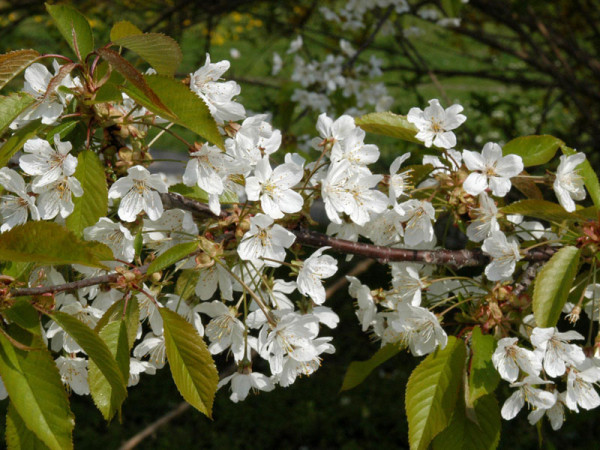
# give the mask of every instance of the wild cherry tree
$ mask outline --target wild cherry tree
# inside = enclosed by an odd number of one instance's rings
[[[216,390],[227,390],[233,402],[243,401],[251,391],[269,391],[291,385],[300,376],[313,374],[336,348],[328,330],[338,326],[339,316],[328,306],[324,283],[338,272],[338,257],[357,255],[374,259],[390,272],[387,287],[371,287],[349,276],[349,296],[355,299],[357,321],[376,342],[373,359],[350,365],[342,389],[356,387],[378,365],[403,351],[423,359],[408,380],[405,400],[411,448],[496,448],[500,438],[501,418],[512,421],[527,403],[529,423],[535,424],[545,416],[556,431],[571,413],[600,406],[594,384],[600,380],[597,328],[600,287],[596,280],[600,226],[600,183],[586,158],[553,136],[524,136],[503,145],[489,141],[480,149],[461,149],[456,134],[469,115],[459,104],[444,107],[436,98],[401,115],[381,111],[357,117],[319,115],[311,151],[281,153],[282,133],[271,125],[267,114],[249,115],[236,98],[241,86],[225,79],[230,62],[210,60],[182,81],[173,77],[183,56],[176,42],[165,35],[143,32],[127,21],[115,24],[107,45],[97,46],[86,18],[68,6],[46,6],[74,55],[68,56],[20,49],[0,56],[0,89],[24,71],[23,89],[0,97],[0,147],[2,298],[0,305],[0,376],[9,402],[6,437],[8,448],[71,448],[74,422],[68,395],[90,395],[107,422],[120,412],[129,387],[168,365],[182,398],[210,418]],[[178,181],[150,172],[151,148],[167,132],[188,150],[189,160]],[[413,151],[398,156],[384,175],[371,172],[380,155],[377,145],[366,143],[367,133],[387,135],[413,144]],[[236,370],[220,379],[212,355],[227,354]],[[322,204],[329,223],[325,233],[309,214],[314,203]],[[502,379],[514,392],[499,405],[496,391]],[[125,57],[133,53],[150,66],[143,72]],[[448,248],[450,226],[465,244]],[[552,161],[560,150],[558,168],[535,176]],[[193,143],[181,135],[182,128],[196,134]],[[252,370],[264,359],[264,372]],[[584,321],[588,337],[580,333]]]

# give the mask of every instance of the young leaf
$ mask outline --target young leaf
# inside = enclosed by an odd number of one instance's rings
[[[16,92],[6,96],[0,96],[0,135],[4,132],[13,121],[24,111],[35,102],[34,98],[28,94],[23,92]]]
[[[519,137],[508,142],[503,148],[503,155],[514,154],[520,156],[525,167],[535,166],[545,164],[553,158],[559,148],[565,144],[559,139],[549,135],[533,135],[527,136]]]
[[[580,255],[580,249],[572,246],[566,246],[561,249],[552,256],[539,273],[535,280],[533,296],[533,312],[537,326],[542,327],[554,327],[557,323],[578,270],[578,266]]]
[[[54,137],[57,133],[59,136],[61,141],[65,139],[77,126],[80,122],[77,120],[67,120],[56,126],[48,130],[45,134],[45,139],[56,144]]]
[[[177,193],[185,197],[193,199],[205,203],[209,203],[208,194],[203,190],[196,185],[190,187],[182,183],[178,183],[169,187],[169,191],[172,192]],[[230,191],[225,191],[219,198],[219,202],[222,204],[229,204],[238,203],[239,199],[235,193]]]
[[[134,52],[147,62],[156,70],[158,74],[173,77],[183,57],[181,50],[177,42],[173,39],[160,33],[145,33],[119,37],[112,40],[116,44],[122,46]]]
[[[465,346],[463,341],[450,336],[446,347],[442,350],[438,348],[435,352],[427,356],[412,373],[407,384],[405,404],[409,427],[409,442],[412,450],[426,449],[435,436],[447,427],[453,413],[462,382],[466,353]]]
[[[600,183],[596,174],[589,161],[587,159],[577,167],[577,170],[583,179],[586,187],[594,204],[598,208],[600,208]],[[575,154],[576,151],[566,146],[561,147],[561,149],[564,154],[568,156]]]
[[[0,260],[27,262],[34,262],[40,264],[81,264],[86,266],[104,268],[100,261],[108,261],[113,259],[112,251],[105,245],[97,242],[88,242],[82,241],[66,228],[56,223],[50,222],[29,222],[23,225],[19,225],[0,235]]]
[[[579,211],[571,212],[573,213],[568,212],[559,204],[543,200],[527,199],[511,203],[510,205],[503,207],[500,211],[505,214],[518,214],[545,220],[558,222],[567,221],[576,222],[585,220],[585,217],[581,215]]]
[[[54,20],[58,29],[63,37],[67,42],[77,56],[84,60],[86,56],[94,50],[94,41],[92,31],[88,21],[85,17],[75,9],[67,5],[54,5],[46,4],[46,8],[48,12]]]
[[[212,407],[219,377],[213,360],[204,341],[198,334],[194,326],[176,313],[166,308],[159,308],[163,321],[166,352],[173,379],[180,393],[186,401],[208,417],[212,417]]]
[[[124,58],[116,52],[107,48],[101,48],[96,51],[104,60],[111,64],[113,68],[117,71],[148,99],[148,103],[152,105],[154,109],[158,109],[162,115],[172,119],[174,113],[168,108],[147,83],[142,74]]]
[[[72,214],[67,217],[65,221],[67,227],[77,235],[82,236],[84,228],[91,226],[97,223],[98,219],[106,215],[108,207],[108,191],[105,172],[103,166],[98,157],[95,153],[89,150],[84,150],[78,156],[78,163],[74,175],[80,182],[84,192],[82,196],[73,199],[74,207]]]
[[[145,98],[144,93],[141,89],[125,88],[124,91],[137,102],[151,111],[159,115],[191,130],[206,139],[213,144],[224,150],[224,143],[223,138],[219,132],[216,123],[204,101],[182,83],[172,78],[158,75],[146,75],[145,79],[147,84],[170,109],[165,111],[149,98]],[[171,113],[170,117],[164,113]]]
[[[41,324],[39,315],[35,308],[25,299],[22,298],[17,300],[11,308],[2,311],[2,315],[7,319],[33,334],[41,337]]]
[[[176,283],[175,292],[178,295],[184,300],[186,300],[195,293],[195,288],[198,281],[199,275],[199,271],[192,269],[189,269],[181,271]]]
[[[111,351],[107,345],[96,332],[74,317],[58,311],[48,315],[66,332],[71,336],[90,358],[90,365],[93,361],[99,370],[98,376],[90,380],[90,391],[94,401],[106,420],[110,420],[116,411],[127,396],[126,381]],[[107,387],[112,388],[111,396],[106,398]],[[111,407],[105,407],[108,402]]]
[[[32,431],[28,429],[25,423],[14,407],[12,403],[9,403],[6,419],[6,438],[7,450],[47,450],[49,447],[44,444]]]
[[[193,241],[191,242],[186,242],[173,246],[155,259],[149,266],[147,270],[147,275],[161,270],[185,258],[198,249],[198,242]]]
[[[407,121],[406,116],[399,115],[389,112],[379,112],[368,114],[355,119],[355,124],[367,132],[382,135],[398,138],[402,140],[421,144],[424,143],[415,137],[418,131],[415,125]]]
[[[501,422],[500,410],[497,401],[493,395],[487,395],[479,399],[475,404],[473,409],[476,421],[473,421],[466,413],[464,404],[461,400],[457,401],[457,407],[448,426],[433,440],[433,450],[492,450],[496,448],[500,440]]]
[[[391,358],[398,354],[400,350],[397,345],[388,344],[381,348],[369,359],[365,361],[355,361],[351,362],[346,372],[341,389],[343,391],[352,389],[362,383],[372,371]]]
[[[127,303],[127,308],[124,312],[125,304],[125,300],[123,299],[119,300],[111,305],[98,322],[94,330],[98,332],[104,328],[108,324],[115,321],[124,320],[126,325],[128,338],[129,349],[132,348],[137,334],[139,321],[139,307],[138,302],[135,296],[132,296]]]
[[[125,21],[120,21],[114,24],[110,32],[110,40],[113,42],[121,38],[136,35],[140,35],[144,33],[135,25],[128,21],[124,20]]]
[[[61,450],[73,448],[72,437],[72,431],[74,427],[74,418],[56,365],[51,355],[40,338],[14,325],[8,329],[12,337],[27,346],[39,348],[39,350],[29,352],[16,349],[4,335],[0,333],[0,374],[15,410],[25,423],[27,429],[31,430],[45,445],[52,449]]]
[[[34,137],[41,126],[41,120],[36,120],[26,125],[22,128],[18,130],[8,138],[6,142],[0,147],[0,167],[6,166],[10,160],[23,146],[26,141]]]
[[[107,421],[110,421],[116,412],[120,410],[121,405],[126,397],[122,395],[121,387],[115,390],[111,384],[107,383],[103,373],[97,365],[90,359],[88,371],[88,378],[90,389],[95,403],[98,408]],[[100,330],[99,335],[106,344],[116,362],[124,381],[129,379],[129,348],[127,328],[125,320],[118,320],[120,321],[110,322]]]
[[[40,55],[37,51],[30,49],[19,50],[0,55],[0,90],[12,79],[34,62]]]
[[[491,358],[496,346],[496,340],[490,335],[483,335],[479,326],[473,329],[471,337],[471,349],[472,355],[470,365],[468,385],[469,389],[469,402],[472,406],[477,399],[493,392],[496,388],[500,379],[499,375],[493,366]]]

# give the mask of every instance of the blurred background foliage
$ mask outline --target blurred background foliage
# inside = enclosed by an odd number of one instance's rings
[[[239,100],[250,113],[272,112],[274,124],[283,131],[285,147],[293,149],[315,135],[314,124],[319,112],[302,109],[289,99],[297,83],[290,81],[294,55],[285,55],[291,41],[301,34],[306,45],[300,51],[305,58],[322,58],[333,51],[339,52],[339,40],[346,39],[359,53],[358,62],[374,54],[384,62],[382,80],[393,99],[391,111],[405,115],[412,106],[424,107],[428,99],[439,98],[443,105],[463,104],[468,120],[459,133],[460,148],[480,149],[487,140],[503,143],[515,137],[530,134],[549,134],[559,137],[570,146],[586,152],[595,168],[600,166],[600,13],[596,0],[522,1],[518,0],[420,1],[406,14],[397,14],[390,8],[375,8],[362,29],[342,32],[323,19],[319,6],[338,7],[346,2],[303,0],[209,0],[205,1],[105,0],[69,1],[90,19],[98,45],[107,42],[112,24],[127,19],[145,31],[162,32],[175,38],[182,46],[184,60],[178,75],[183,78],[202,65],[208,52],[212,61],[231,60],[231,68],[225,77],[236,80],[243,88]],[[349,362],[369,358],[378,348],[359,330],[350,299],[343,288],[328,303],[341,317],[340,326],[332,332],[337,354],[326,357],[320,370],[309,379],[301,379],[290,388],[250,397],[242,404],[231,404],[225,391],[217,393],[213,422],[189,409],[144,440],[139,448],[307,448],[378,449],[407,447],[407,427],[403,403],[405,382],[418,360],[405,353],[387,362],[359,387],[349,392],[338,392]],[[76,448],[93,449],[116,448],[133,435],[180,404],[181,400],[165,369],[153,377],[143,376],[139,386],[132,388],[124,406],[122,423],[105,424],[89,398],[72,396],[72,406],[79,423],[75,430]],[[0,53],[27,47],[44,52],[70,54],[46,12],[42,0],[0,0]],[[503,422],[501,448],[535,448],[541,435],[546,448],[597,448],[594,415],[586,412],[570,416],[560,433],[552,432],[547,422],[537,429],[528,424],[523,413],[512,422]],[[390,139],[373,137],[382,150],[381,172],[399,154],[410,148]],[[356,99],[333,95],[330,115],[342,114]],[[372,287],[384,278],[379,265],[360,277]],[[273,51],[284,57],[283,71],[272,77]],[[437,23],[441,17],[460,17],[460,26],[442,27]],[[177,141],[162,140],[161,149],[177,151]],[[337,273],[344,274],[356,262],[350,262]],[[378,33],[384,18],[387,33]],[[354,61],[344,69],[352,72]],[[508,391],[498,396],[502,402]],[[221,359],[219,367],[228,365]]]

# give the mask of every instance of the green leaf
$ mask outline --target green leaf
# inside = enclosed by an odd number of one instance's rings
[[[14,407],[12,403],[9,403],[6,419],[6,441],[8,450],[47,450],[49,447],[44,444],[33,432],[28,429],[25,423]]]
[[[94,40],[91,28],[87,19],[75,9],[67,5],[54,5],[46,4],[46,8],[48,12],[54,20],[61,34],[78,57],[83,61],[87,55],[94,50]]]
[[[24,111],[35,102],[34,98],[28,94],[23,92],[16,92],[6,96],[0,96],[0,135],[4,133],[4,132],[13,121]]]
[[[189,256],[193,252],[198,250],[198,241],[193,241],[191,242],[185,242],[174,246],[170,248],[162,254],[157,257],[149,266],[147,270],[147,275],[161,270]]]
[[[203,190],[196,185],[189,187],[182,183],[178,183],[169,187],[169,191],[172,192],[177,193],[185,197],[205,203],[208,203],[208,194]],[[239,199],[235,193],[230,191],[225,191],[219,198],[219,202],[222,204],[229,204],[238,203]]]
[[[112,40],[116,44],[122,46],[134,52],[147,62],[156,70],[158,74],[173,77],[182,60],[183,56],[180,48],[177,42],[173,39],[161,33],[145,33],[143,34],[136,34],[127,36],[123,36]]]
[[[90,359],[88,371],[88,379],[93,398],[96,405],[106,420],[110,421],[116,412],[120,412],[120,408],[125,398],[120,384],[117,390],[108,382],[100,368]],[[112,355],[115,359],[123,380],[128,380],[129,376],[129,363],[130,359],[129,352],[128,333],[125,320],[118,320],[120,321],[111,322],[104,326],[98,334],[106,344]]]
[[[494,392],[499,382],[500,378],[498,373],[493,366],[491,358],[496,346],[496,340],[490,335],[483,335],[479,326],[476,326],[473,330],[471,337],[471,349],[472,355],[470,363],[469,378],[469,402],[472,406],[477,399]]]
[[[551,257],[539,273],[535,280],[533,296],[533,311],[536,323],[538,327],[554,327],[558,321],[560,314],[565,303],[578,270],[578,266],[580,255],[580,249],[572,246],[566,246],[561,249]]]
[[[519,137],[508,142],[503,148],[503,155],[515,154],[521,157],[525,167],[535,166],[545,164],[553,158],[560,147],[565,143],[559,139],[549,135],[533,135],[531,136]]]
[[[422,144],[423,142],[415,137],[418,132],[417,126],[407,121],[406,116],[399,115],[389,112],[378,112],[368,114],[355,119],[355,124],[367,132],[382,135],[398,138],[402,140]]]
[[[163,102],[148,84],[142,74],[129,62],[116,52],[107,48],[102,48],[95,51],[128,81],[131,83],[136,90],[135,92],[140,92],[139,96],[146,99],[145,106],[152,111],[157,110],[161,111],[161,115],[165,118],[173,118],[174,114]],[[131,91],[123,88],[125,92]],[[147,105],[151,105],[153,109],[149,108]]]
[[[397,345],[388,344],[381,348],[369,359],[365,361],[355,361],[351,362],[345,375],[341,389],[341,391],[352,389],[362,383],[372,371],[391,358],[398,354],[400,350]]]
[[[194,407],[207,416],[212,418],[212,407],[219,378],[213,359],[204,341],[198,334],[194,326],[176,313],[167,308],[159,308],[163,321],[166,352],[174,382],[183,398]]]
[[[190,297],[195,294],[195,288],[199,278],[199,271],[192,269],[189,269],[181,271],[176,283],[175,292],[178,295],[184,300],[186,300]]]
[[[78,154],[78,164],[74,175],[80,182],[84,192],[82,196],[73,199],[74,209],[72,213],[67,217],[65,222],[67,227],[77,235],[82,237],[84,228],[91,226],[97,223],[98,219],[106,215],[108,208],[108,191],[105,172],[103,166],[98,157],[93,151],[85,150]]]
[[[0,260],[26,262],[32,262],[40,264],[81,264],[86,266],[104,268],[100,261],[108,261],[113,259],[112,251],[105,245],[97,242],[86,242],[79,239],[70,231],[63,226],[52,222],[29,222],[23,225],[19,225],[0,235]]]
[[[172,78],[158,75],[147,75],[143,77],[147,84],[170,109],[164,110],[157,104],[144,96],[144,91],[140,92],[139,87],[133,88],[124,88],[125,92],[137,102],[151,111],[182,126],[191,130],[206,139],[211,143],[224,150],[224,142],[216,123],[207,106],[188,86]]]
[[[16,154],[23,146],[26,141],[34,137],[42,125],[40,120],[36,120],[26,125],[12,134],[0,148],[0,167],[6,166],[14,154]]]
[[[37,51],[30,49],[23,50],[19,50],[0,55],[0,90],[12,79],[34,62],[40,55]]]
[[[41,326],[39,314],[35,308],[25,299],[22,298],[17,300],[11,308],[6,310],[2,311],[2,315],[7,319],[33,334],[41,337]]]
[[[125,37],[135,35],[140,35],[144,33],[135,25],[128,21],[124,20],[125,21],[120,21],[114,24],[110,32],[110,40],[114,42],[119,39]]]
[[[583,221],[586,219],[577,211],[571,213],[566,211],[561,205],[544,200],[529,199],[518,201],[513,203],[500,209],[501,212],[505,214],[519,214],[545,220],[559,222],[566,221],[577,222]]]
[[[65,139],[77,126],[80,123],[79,120],[69,120],[71,121],[66,121],[52,128],[47,132],[45,137],[49,142],[53,142],[56,144],[54,137],[57,133],[60,137],[61,141]]]
[[[42,339],[18,327],[14,326],[9,328],[10,335],[23,344],[32,347],[40,348],[30,352],[16,349],[4,335],[0,333],[0,374],[15,410],[25,423],[26,427],[51,449],[61,450],[73,448],[72,437],[72,431],[74,427],[74,418],[69,406],[69,402],[56,365],[50,353],[44,345]]]
[[[60,312],[55,312],[49,315],[64,331],[72,337],[79,346],[83,349],[90,359],[90,366],[93,362],[98,368],[101,375],[89,380],[91,396],[107,421],[111,418],[119,407],[127,396],[126,382],[112,352],[107,345],[96,332],[73,316]],[[113,389],[110,398],[105,396],[107,386]]]
[[[493,395],[488,395],[480,398],[475,404],[473,410],[475,422],[466,412],[464,403],[458,400],[456,410],[448,427],[441,432],[433,441],[433,450],[492,450],[497,447],[500,439],[501,423],[500,409],[498,405],[497,401]]]
[[[34,263],[28,262],[21,262],[9,261],[4,264],[2,271],[4,275],[10,276],[20,281],[28,281],[30,273],[34,266]]]
[[[98,322],[94,330],[98,332],[104,328],[109,323],[117,321],[124,320],[126,325],[129,345],[129,349],[131,349],[134,343],[137,334],[140,314],[138,302],[135,296],[132,296],[127,302],[127,308],[124,312],[125,306],[125,300],[121,299],[111,305]]]
[[[449,423],[456,404],[462,381],[466,354],[465,346],[462,340],[449,336],[447,346],[442,350],[438,348],[435,352],[427,356],[412,373],[407,384],[405,404],[409,427],[409,443],[412,450],[426,449],[435,436],[447,427]]]
[[[588,159],[587,159],[577,167],[578,173],[582,176],[585,185],[595,206],[600,209],[600,183],[597,176]],[[566,146],[561,147],[561,149],[564,154],[568,156],[576,154],[576,151]]]

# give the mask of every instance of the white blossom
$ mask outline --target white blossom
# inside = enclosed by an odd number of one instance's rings
[[[360,283],[360,282],[357,278],[350,276],[345,276],[350,283],[349,286],[349,294],[356,299],[358,308],[356,312],[358,319],[361,324],[363,333],[369,328],[375,319],[377,308],[370,290],[368,286]]]
[[[484,240],[482,247],[483,252],[491,256],[493,260],[485,267],[485,273],[487,278],[492,281],[497,281],[509,278],[515,270],[516,264],[521,258],[519,251],[519,244],[513,241],[508,241],[505,235],[500,231],[491,232],[491,236]]]
[[[435,210],[430,202],[416,199],[411,199],[395,206],[395,210],[398,212],[401,221],[406,222],[404,233],[404,241],[407,246],[415,246],[425,242],[431,242],[434,238],[434,229],[432,223],[435,218]]]
[[[271,392],[275,387],[273,381],[268,377],[263,374],[256,372],[245,373],[235,372],[235,373],[226,377],[219,381],[218,388],[220,388],[230,382],[232,393],[230,397],[230,400],[235,403],[245,400],[251,388],[257,391]]]
[[[552,429],[556,431],[562,427],[565,419],[565,413],[564,409],[566,400],[566,392],[558,393],[554,390],[553,395],[555,395],[556,401],[554,405],[549,409],[539,408],[532,410],[528,416],[528,420],[531,425],[535,424],[546,414],[551,424]]]
[[[244,120],[241,126],[233,138],[227,139],[225,143],[227,152],[239,164],[244,164],[247,173],[250,173],[250,168],[255,166],[264,156],[272,154],[278,150],[281,144],[282,138],[281,132],[273,127],[267,120],[267,114],[263,114],[250,117]]]
[[[5,190],[17,194],[15,195],[9,195],[5,194],[0,197],[0,214],[3,220],[0,228],[0,232],[4,232],[16,226],[27,222],[28,212],[33,220],[40,220],[40,215],[38,209],[35,204],[35,197],[28,194],[26,185],[22,177],[15,171],[6,167],[0,168],[0,184]]]
[[[490,142],[485,144],[481,153],[465,150],[463,152],[463,160],[468,169],[472,171],[464,182],[463,187],[468,194],[477,195],[489,188],[494,196],[503,197],[511,190],[511,183],[510,179],[522,172],[524,167],[521,156],[515,155],[508,155],[503,157],[501,147],[495,143]]]
[[[159,193],[168,193],[168,188],[160,175],[152,174],[142,166],[137,165],[128,169],[128,175],[116,181],[111,187],[108,193],[108,197],[113,199],[122,198],[119,206],[118,213],[121,220],[128,222],[132,222],[136,220],[137,216],[140,212],[145,211],[151,220],[158,220],[163,213],[163,206]]]
[[[290,247],[295,240],[295,235],[290,232],[278,224],[273,224],[273,219],[266,215],[262,214],[258,214],[250,219],[250,229],[244,235],[238,247],[238,253],[241,259],[249,261],[254,261],[258,263],[273,267],[278,267],[285,258],[285,249]]]
[[[321,280],[333,276],[337,270],[337,261],[331,256],[321,254],[331,247],[322,247],[316,251],[308,258],[304,261],[298,274],[297,283],[298,291],[303,295],[308,296],[318,305],[325,303],[325,290]]]
[[[262,210],[269,216],[274,219],[284,218],[284,214],[297,212],[302,209],[303,199],[301,195],[292,189],[295,185],[299,183],[303,176],[303,170],[295,164],[282,164],[273,169],[271,167],[267,156],[257,163],[253,176],[246,178],[246,190],[249,200],[255,201],[260,199]]]
[[[63,176],[55,181],[37,188],[33,187],[34,193],[40,194],[37,200],[38,208],[41,218],[45,220],[52,219],[58,215],[65,218],[73,212],[74,208],[74,204],[72,200],[72,196],[81,197],[84,193],[80,183],[75,177]]]
[[[561,333],[555,327],[545,328],[540,328],[536,327],[532,332],[531,337],[532,344],[543,353],[543,366],[546,373],[551,377],[558,377],[564,374],[568,365],[577,366],[583,363],[586,358],[582,348],[575,344],[569,344],[568,340],[584,340],[585,338],[579,333],[572,330]]]
[[[519,375],[519,368],[529,375],[539,375],[542,365],[540,355],[532,351],[517,346],[518,338],[503,338],[498,341],[497,347],[492,356],[492,362],[502,378],[510,382],[515,382]]]
[[[84,239],[91,241],[97,241],[106,244],[112,251],[116,259],[122,260],[128,262],[132,262],[135,255],[134,239],[129,230],[119,223],[115,223],[110,219],[103,217],[94,225],[84,229]]]
[[[88,381],[87,361],[85,358],[73,356],[60,356],[55,360],[63,383],[67,385],[76,395],[87,395],[90,393]]]
[[[202,303],[197,307],[197,311],[209,315],[212,319],[205,328],[205,334],[210,340],[209,351],[213,354],[218,354],[230,348],[236,362],[240,362],[244,357],[244,325],[240,320],[236,318],[237,313],[234,309],[230,308],[217,300],[209,303]]]
[[[230,65],[229,61],[225,60],[215,63],[210,63],[210,55],[206,54],[205,65],[192,74],[190,74],[190,87],[207,105],[211,113],[219,125],[229,121],[236,121],[245,118],[245,109],[241,104],[233,101],[233,97],[237,95],[241,92],[240,86],[234,81],[219,82],[221,76],[229,69]]]
[[[34,189],[44,186],[56,181],[63,176],[72,176],[76,169],[78,163],[77,158],[70,154],[72,147],[71,142],[61,142],[59,134],[55,134],[54,139],[56,150],[54,150],[46,140],[37,138],[26,141],[23,148],[26,153],[20,157],[19,164],[25,173],[36,176],[33,181],[32,185]]]
[[[398,304],[396,313],[391,321],[391,326],[394,331],[401,334],[403,342],[407,343],[412,354],[416,356],[420,356],[428,354],[434,351],[438,346],[443,349],[447,343],[447,335],[440,325],[438,320],[434,314],[425,308],[403,303]]]
[[[469,239],[474,242],[480,242],[487,238],[491,233],[501,230],[497,220],[498,210],[494,201],[483,191],[479,196],[479,208],[474,208],[475,218],[469,225],[467,228],[466,233]]]
[[[545,384],[553,384],[549,381],[545,381],[534,375],[530,375],[522,381],[511,384],[511,387],[519,388],[505,402],[501,410],[501,416],[506,420],[510,420],[514,418],[524,406],[526,401],[532,406],[539,409],[550,409],[556,403],[556,397],[553,393],[537,388],[533,387],[534,385]]]
[[[421,295],[422,291],[425,287],[425,285],[421,280],[418,270],[410,266],[403,266],[402,269],[397,271],[394,275],[392,280],[392,284],[394,288],[394,293],[400,300],[400,301],[408,303],[414,306],[421,306]]]
[[[166,362],[166,348],[163,334],[157,335],[150,331],[144,338],[133,350],[133,356],[138,359],[140,359],[148,355],[149,357],[148,363],[149,363],[157,369],[163,368]],[[146,373],[151,373],[151,370],[146,369]]]
[[[410,177],[410,171],[406,171],[399,173],[398,172],[402,164],[410,157],[410,153],[405,153],[394,160],[390,167],[389,190],[389,195],[390,203],[395,205],[397,198],[405,194],[405,192],[409,186],[408,182]]]
[[[144,219],[143,224],[143,241],[149,248],[156,249],[157,254],[161,254],[176,245],[194,240],[198,234],[198,228],[192,216],[189,212],[178,209],[171,209],[164,212],[158,220],[150,220]]]
[[[575,204],[573,200],[582,200],[586,197],[586,193],[583,179],[577,168],[585,161],[586,157],[584,153],[578,153],[570,156],[564,155],[560,155],[560,163],[557,169],[556,176],[553,186],[556,195],[560,203],[566,211],[571,212],[575,211]]]
[[[569,409],[578,412],[578,406],[588,410],[593,409],[600,406],[600,397],[594,387],[594,384],[600,382],[600,367],[595,366],[590,359],[587,359],[577,367],[571,367],[568,372],[567,381],[567,387],[565,403]]]
[[[432,144],[438,147],[448,149],[453,148],[456,144],[456,137],[452,131],[458,127],[466,120],[466,116],[460,113],[464,108],[460,105],[456,104],[444,110],[437,99],[429,100],[429,106],[423,110],[415,107],[411,108],[407,116],[407,121],[414,124],[419,129],[416,138],[424,142],[426,147],[431,147]]]

